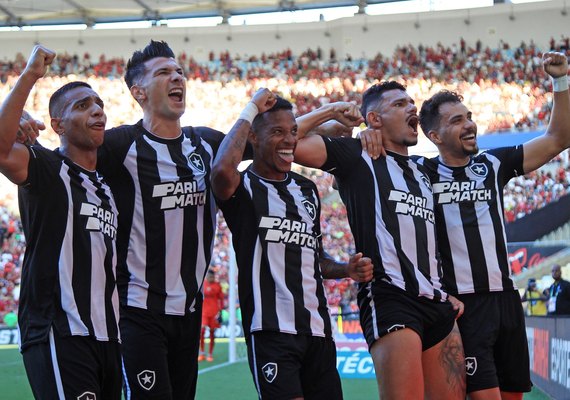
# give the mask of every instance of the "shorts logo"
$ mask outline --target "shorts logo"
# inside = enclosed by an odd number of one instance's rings
[[[389,333],[394,332],[405,328],[406,326],[402,324],[396,324],[387,329],[388,334]]]
[[[205,165],[200,154],[196,153],[193,153],[188,156],[188,159],[190,163],[192,169],[200,173],[205,173]]]
[[[76,400],[96,400],[96,396],[94,393],[90,392],[85,392],[76,398],[78,399]]]
[[[143,389],[148,390],[152,389],[155,383],[155,372],[153,371],[148,370],[144,370],[138,374],[137,377],[138,382]]]
[[[476,357],[467,357],[465,358],[466,370],[466,374],[470,376],[474,375],[477,369],[477,361]]]
[[[308,200],[303,200],[302,203],[303,204],[311,219],[314,220],[316,216],[316,209],[314,204]]]
[[[488,173],[488,169],[486,165],[482,163],[476,163],[472,165],[469,168],[474,174],[480,177],[486,177]]]
[[[262,371],[265,378],[268,383],[272,383],[275,379],[277,375],[278,371],[278,367],[276,363],[272,362],[269,362],[262,367]]]

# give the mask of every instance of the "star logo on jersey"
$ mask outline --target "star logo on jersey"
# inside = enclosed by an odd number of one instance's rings
[[[188,160],[192,169],[200,173],[205,173],[205,164],[202,159],[201,155],[197,153],[193,153],[188,156]]]
[[[406,326],[403,324],[395,324],[388,328],[387,331],[389,333],[394,332],[405,328]]]
[[[476,357],[466,357],[465,360],[466,370],[466,374],[470,376],[474,375],[477,369],[477,361]]]
[[[82,393],[81,395],[77,397],[77,400],[96,400],[96,395],[92,392],[87,392],[89,391]]]
[[[482,163],[476,163],[472,165],[469,168],[474,174],[480,177],[486,177],[488,173],[488,169],[486,165]]]
[[[137,377],[138,382],[140,386],[144,389],[148,391],[149,390],[154,386],[155,382],[155,372],[150,370],[144,370],[138,374]]]
[[[302,201],[302,203],[304,206],[309,215],[312,220],[315,220],[316,216],[316,209],[315,205],[311,202],[308,200],[306,199]]]
[[[277,375],[278,372],[278,368],[277,364],[273,362],[269,362],[262,367],[262,371],[263,375],[268,383],[272,383],[275,379]]]

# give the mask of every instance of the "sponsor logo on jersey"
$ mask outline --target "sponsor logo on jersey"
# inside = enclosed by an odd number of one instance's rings
[[[433,184],[433,191],[436,196],[436,200],[437,204],[444,204],[464,202],[474,202],[476,201],[487,202],[492,200],[492,194],[490,189],[477,189],[477,181],[453,181],[451,182],[442,182]],[[477,164],[482,166],[487,167],[483,164]]]
[[[188,157],[189,164],[191,168],[192,169],[200,174],[204,174],[206,170],[204,161],[203,160],[200,154],[196,153],[191,153]]]
[[[265,235],[265,240],[269,242],[279,242],[287,244],[295,244],[315,249],[317,245],[316,239],[309,230],[306,222],[291,220],[286,218],[274,217],[262,217],[260,221],[259,227],[268,229]]]
[[[187,206],[203,206],[206,202],[206,190],[200,190],[198,186],[198,181],[194,180],[186,181],[168,182],[154,185],[152,197],[157,198],[161,198],[161,209],[163,210],[179,208],[183,208]]]
[[[96,395],[92,392],[85,392],[83,393],[77,397],[77,400],[96,400]]]
[[[91,231],[99,231],[112,239],[116,239],[117,221],[117,215],[112,211],[91,203],[85,202],[81,204],[80,215],[87,217],[86,230]]]
[[[466,370],[466,374],[470,376],[472,376],[476,373],[477,367],[477,361],[476,357],[466,357],[465,360]]]
[[[421,218],[432,223],[434,222],[434,212],[429,208],[428,201],[424,196],[417,196],[413,194],[397,190],[390,190],[389,200],[396,203],[395,212],[399,214],[409,215]]]
[[[150,370],[144,370],[137,374],[137,379],[139,384],[143,389],[148,390],[146,391],[151,390],[155,383],[155,372]]]
[[[278,367],[277,363],[271,362],[269,362],[262,367],[262,372],[265,379],[268,383],[271,383],[276,379],[278,371]]]

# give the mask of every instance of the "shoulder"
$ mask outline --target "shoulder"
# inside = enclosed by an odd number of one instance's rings
[[[185,136],[191,138],[194,136],[206,141],[211,144],[218,144],[222,141],[225,136],[222,132],[208,127],[202,126],[196,127],[184,127],[183,129]]]

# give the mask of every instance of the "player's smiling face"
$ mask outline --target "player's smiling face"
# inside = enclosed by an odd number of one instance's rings
[[[473,122],[471,113],[464,104],[448,102],[440,105],[439,109],[440,119],[439,127],[437,130],[439,140],[436,144],[441,155],[457,160],[468,160],[469,156],[475,154],[479,151],[477,143],[477,125]]]
[[[253,134],[252,140],[254,151],[253,171],[257,174],[268,179],[281,180],[285,178],[286,173],[290,171],[292,163],[294,159],[294,152],[297,142],[297,124],[294,116],[291,110],[277,110],[279,111],[268,112],[263,115],[264,123],[260,126],[259,131]]]
[[[143,88],[144,94],[143,109],[148,110],[154,115],[160,116],[166,119],[179,119],[185,111],[186,79],[183,70],[180,66],[173,58],[161,57],[157,57],[145,62],[145,73],[142,79],[137,85]]]
[[[61,118],[58,119],[62,132],[68,144],[84,150],[90,150],[95,149],[103,143],[104,133],[107,118],[103,109],[104,103],[94,90],[86,87],[77,87],[65,94],[64,105],[61,112]]]

